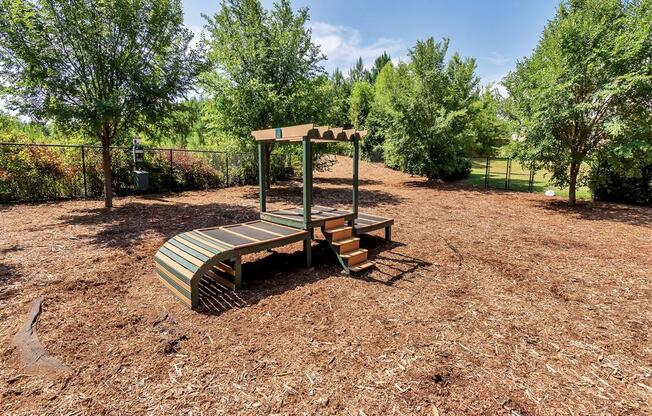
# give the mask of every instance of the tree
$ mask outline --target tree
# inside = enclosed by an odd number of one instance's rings
[[[345,77],[339,69],[335,69],[329,81],[329,85],[331,90],[328,99],[330,103],[325,123],[334,126],[346,126],[350,124],[350,120],[349,116],[350,112],[350,98],[352,85]]]
[[[369,83],[362,81],[358,81],[353,84],[350,97],[350,101],[349,118],[354,126],[356,128],[360,130],[364,129],[366,124],[366,120],[374,100],[374,92],[373,88]]]
[[[187,48],[193,34],[184,28],[181,4],[178,0],[105,0],[100,2],[79,0],[59,1],[0,0],[0,70],[5,93],[11,107],[35,119],[48,119],[80,129],[102,142],[105,206],[112,207],[111,155],[109,146],[126,131],[142,121],[154,119],[168,108],[178,96],[191,88],[200,62],[199,56]]]
[[[306,26],[309,19],[308,9],[303,8],[294,13],[289,0],[278,0],[269,11],[264,10],[259,0],[223,0],[219,11],[212,17],[204,16],[209,37],[209,57],[213,67],[202,76],[202,84],[212,99],[214,128],[239,141],[244,149],[251,149],[253,144],[250,134],[252,130],[304,123],[318,122],[324,118],[327,103],[321,99],[325,77],[320,77],[324,70],[319,64],[324,58],[317,45],[312,43],[310,29]],[[265,154],[267,170],[266,175],[269,187],[269,161],[273,145],[267,145]]]
[[[370,80],[370,75],[369,71],[365,69],[362,57],[359,57],[356,61],[355,65],[350,69],[349,74],[349,79],[351,83],[362,81],[369,82]]]
[[[371,84],[375,83],[378,76],[383,68],[387,63],[391,62],[391,56],[385,52],[384,52],[375,59],[374,64],[369,72],[369,80]]]
[[[371,131],[384,137],[385,161],[388,165],[411,173],[424,175],[431,179],[457,179],[469,174],[470,162],[466,153],[466,143],[473,137],[471,105],[479,98],[479,80],[475,73],[475,60],[464,59],[455,53],[446,63],[448,40],[436,44],[432,38],[425,41],[420,41],[409,51],[410,63],[400,63],[395,70],[389,63],[384,67],[376,82],[376,97],[368,122]]]
[[[652,75],[652,6],[649,0],[634,1],[616,0],[570,0],[561,3],[554,19],[548,23],[533,54],[517,64],[516,70],[509,74],[504,82],[510,94],[508,105],[511,116],[518,121],[519,135],[523,137],[519,153],[521,160],[549,169],[556,185],[569,185],[569,204],[576,205],[576,192],[582,166],[596,156],[599,150],[608,146],[615,139],[621,137],[637,114],[649,110],[650,82]]]
[[[467,154],[474,156],[492,156],[496,154],[497,149],[509,143],[510,137],[510,127],[508,121],[501,114],[502,100],[498,91],[490,87],[486,87],[477,99],[470,106],[470,112],[472,115],[470,128],[471,132],[470,136],[470,140],[467,144]]]

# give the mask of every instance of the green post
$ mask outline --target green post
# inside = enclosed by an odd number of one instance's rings
[[[303,137],[303,203],[304,225],[304,229],[308,229],[311,221],[312,191],[312,151],[311,142],[308,137]]]
[[[260,210],[261,214],[266,212],[266,182],[265,173],[266,171],[265,166],[266,162],[265,157],[265,151],[266,143],[260,141],[258,144],[259,178],[259,202]]]
[[[353,211],[357,219],[359,200],[358,190],[359,184],[359,142],[358,135],[356,134],[353,141],[353,194],[352,207]]]

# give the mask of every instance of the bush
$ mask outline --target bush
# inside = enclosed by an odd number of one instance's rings
[[[589,184],[596,200],[625,203],[639,205],[652,206],[652,164],[646,166],[635,172],[624,172],[617,169],[608,162],[602,161],[592,173]]]
[[[0,202],[7,202],[23,200],[40,200],[69,198],[79,195],[81,184],[81,167],[78,153],[64,148],[60,149],[36,146],[1,146],[0,152]]]

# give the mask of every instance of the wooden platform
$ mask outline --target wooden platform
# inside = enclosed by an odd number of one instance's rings
[[[387,240],[391,240],[391,228],[394,223],[393,219],[362,213],[358,213],[358,217],[354,221],[354,232],[356,235],[368,233],[377,230],[385,229],[385,236]]]
[[[293,207],[265,212],[261,213],[261,219],[267,221],[298,228],[304,228],[304,217],[302,208]],[[307,228],[318,228],[323,226],[326,221],[343,218],[346,221],[354,219],[356,214],[352,211],[342,210],[330,207],[316,205],[312,208],[310,222]]]
[[[198,282],[203,276],[207,275],[227,287],[235,290],[241,287],[241,255],[266,250],[304,240],[304,250],[307,250],[307,261],[310,262],[310,232],[303,230],[260,220],[234,225],[199,229],[180,234],[170,239],[160,248],[155,257],[157,273],[162,282],[181,300],[193,309],[199,302]]]

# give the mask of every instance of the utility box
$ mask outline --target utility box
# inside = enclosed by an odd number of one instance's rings
[[[134,173],[134,185],[136,191],[149,191],[149,171],[135,170]]]

